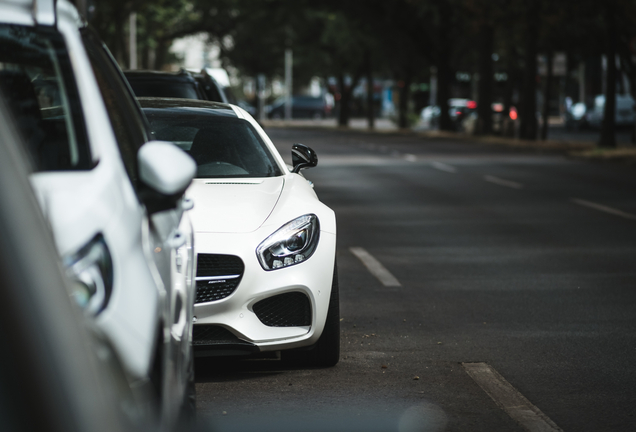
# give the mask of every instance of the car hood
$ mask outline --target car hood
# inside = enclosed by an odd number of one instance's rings
[[[220,233],[243,233],[255,231],[262,225],[272,212],[282,192],[284,185],[284,177],[273,177],[275,178],[242,179],[194,179],[187,192],[188,198],[194,199],[194,208],[190,213],[191,218],[195,232]]]

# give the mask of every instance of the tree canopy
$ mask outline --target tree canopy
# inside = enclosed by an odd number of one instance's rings
[[[537,59],[540,55],[551,60],[555,53],[566,53],[567,72],[560,85],[567,90],[579,83],[573,78],[577,65],[600,64],[600,58],[619,58],[618,70],[626,76],[633,92],[636,87],[636,25],[636,0],[560,0],[405,0],[379,1],[328,0],[321,2],[302,0],[94,0],[95,12],[88,18],[122,64],[127,65],[127,20],[131,12],[137,12],[140,61],[143,68],[160,68],[169,61],[169,47],[174,39],[203,32],[220,47],[222,61],[245,76],[281,77],[284,72],[284,50],[291,47],[294,53],[294,84],[300,88],[315,76],[338,83],[330,88],[340,103],[340,125],[347,125],[353,88],[364,79],[385,78],[398,83],[400,126],[407,127],[411,83],[429,81],[432,71],[437,75],[437,100],[441,110],[440,129],[452,129],[447,102],[458,88],[476,98],[478,103],[477,133],[492,133],[491,102],[502,102],[506,111],[515,105],[520,115],[520,138],[537,139],[539,132],[536,114],[542,111],[546,120],[556,85],[551,73],[539,77]],[[615,62],[607,62],[605,90],[616,85],[617,73]],[[607,117],[602,141],[606,145],[615,145],[612,134],[613,118]],[[459,71],[470,74],[471,81],[463,84],[455,78]],[[537,106],[537,93],[546,96],[542,106]],[[606,107],[611,110],[614,94],[608,94]],[[587,93],[600,92],[594,86]],[[506,78],[496,82],[495,76]]]

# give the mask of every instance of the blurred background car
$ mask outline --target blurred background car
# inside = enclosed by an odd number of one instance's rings
[[[339,312],[337,271],[335,267],[336,222],[334,212],[319,200],[309,182],[299,174],[300,169],[315,166],[318,158],[310,148],[297,144],[292,148],[293,169],[289,170],[268,136],[249,114],[236,106],[202,101],[150,98],[139,98],[140,102],[157,138],[172,141],[192,155],[197,163],[197,175],[187,194],[198,203],[192,214],[197,256],[197,292],[193,341],[197,356],[235,355],[282,351],[284,356],[296,356],[300,362],[326,367],[335,365],[339,359]],[[289,351],[301,348],[306,350],[294,353]]]
[[[476,111],[477,106],[476,102],[468,99],[458,98],[448,99],[449,115],[453,123],[456,130],[461,130],[463,121],[472,113]],[[420,113],[420,119],[424,128],[436,128],[439,123],[439,118],[441,114],[440,107],[436,105],[437,106],[428,106],[422,109]]]
[[[292,118],[305,118],[322,119],[328,117],[331,113],[331,108],[328,104],[324,96],[307,96],[300,95],[292,97]],[[276,100],[272,104],[265,107],[265,111],[270,119],[285,119],[285,98],[281,97]]]
[[[102,43],[83,23],[74,7],[65,0],[41,2],[0,3],[0,87],[23,142],[33,172],[30,177],[43,211],[52,228],[58,252],[73,283],[73,297],[113,346],[121,359],[131,386],[148,388],[153,393],[165,424],[175,424],[182,413],[193,410],[194,382],[190,341],[194,287],[194,266],[191,225],[185,211],[188,207],[183,195],[196,169],[191,158],[168,143],[148,142],[147,125],[118,67]],[[172,171],[165,173],[164,165],[170,166]]]
[[[615,119],[615,123],[617,127],[634,126],[634,99],[629,95],[616,94]],[[594,104],[585,114],[585,120],[588,125],[593,128],[599,128],[601,127],[604,115],[605,101],[605,95],[597,95],[594,99]]]
[[[208,98],[204,89],[191,73],[183,69],[177,72],[126,70],[124,74],[136,97],[160,97],[177,98],[200,99],[205,100]]]
[[[200,71],[191,71],[182,69],[178,72],[127,70],[124,74],[130,85],[136,97],[159,97],[180,98],[211,101],[235,104],[240,106],[251,114],[255,113],[255,108],[244,100],[237,100],[232,91],[227,72],[221,68],[205,68]]]

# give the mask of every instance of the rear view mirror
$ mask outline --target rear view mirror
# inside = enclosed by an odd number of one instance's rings
[[[148,209],[149,213],[175,208],[178,202],[196,174],[196,163],[188,154],[171,143],[163,141],[150,141],[142,146],[138,152],[138,163],[140,180],[147,188],[141,196]]]
[[[297,143],[292,145],[292,160],[293,168],[292,173],[298,173],[302,169],[313,167],[317,166],[318,160],[317,156],[314,150],[309,147],[302,144]]]

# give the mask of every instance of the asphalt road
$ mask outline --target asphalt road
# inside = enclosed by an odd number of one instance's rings
[[[461,363],[486,363],[548,419],[564,431],[636,431],[636,170],[617,166],[571,161],[560,156],[521,152],[471,143],[435,140],[397,134],[372,134],[319,129],[271,129],[267,131],[286,158],[293,142],[308,144],[318,152],[319,166],[304,172],[323,202],[335,209],[338,220],[338,256],[341,296],[342,355],[340,363],[332,369],[301,369],[275,361],[197,361],[198,412],[221,428],[267,430],[262,421],[278,421],[278,430],[333,429],[334,424],[348,430],[513,431],[525,430],[484,391]],[[385,286],[350,249],[363,248],[397,279],[401,286]]]

